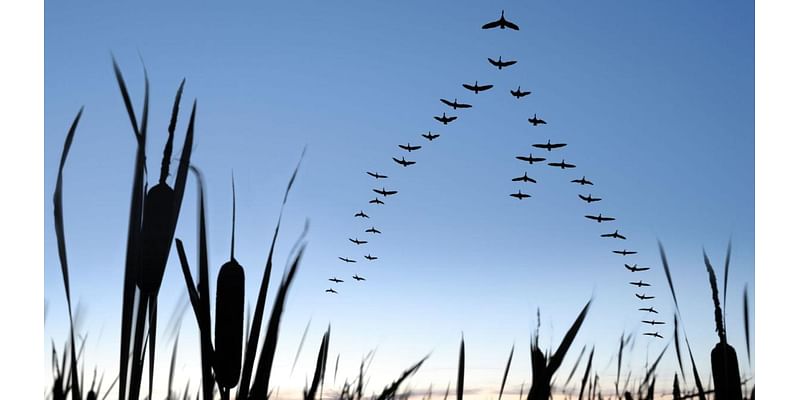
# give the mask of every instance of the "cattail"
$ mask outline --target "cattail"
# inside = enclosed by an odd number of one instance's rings
[[[680,400],[681,398],[681,394],[679,382],[677,373],[675,373],[674,378],[673,385],[673,389],[672,396],[673,400]]]
[[[712,350],[711,355],[712,374],[714,382],[715,394],[715,399],[726,400],[741,400],[743,396],[740,383],[741,379],[738,364],[738,360],[735,349],[727,343],[723,314],[720,307],[719,294],[716,277],[712,266],[707,256],[704,251],[704,261],[709,277],[715,311],[715,323],[718,336],[720,340]]]
[[[157,292],[160,286],[165,269],[175,227],[175,195],[173,189],[165,183],[161,182],[150,189],[145,197],[142,227],[141,260],[138,281],[139,288],[145,293],[149,294]]]
[[[87,399],[85,400],[96,400],[97,398],[95,392],[90,390],[87,395]]]

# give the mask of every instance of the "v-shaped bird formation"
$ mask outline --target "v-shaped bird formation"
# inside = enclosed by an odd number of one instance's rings
[[[452,112],[449,116],[446,111],[433,116],[434,120],[442,124],[442,128],[454,123],[460,117],[452,113],[472,109],[472,102],[460,102],[454,95],[452,101],[447,96],[438,100]],[[599,212],[594,203],[602,202],[603,198],[595,196],[590,192],[576,194],[591,209],[584,217],[599,224],[616,223],[617,219]],[[522,192],[538,182],[534,177],[529,176],[529,171],[525,170],[521,176],[513,177],[511,181],[524,187],[508,195],[521,202],[530,201],[534,196],[530,193]],[[416,160],[406,159],[405,154],[411,157],[418,151],[423,149],[423,145],[408,142],[398,144],[404,155],[391,157],[395,163],[405,168],[416,164]],[[549,154],[563,152],[568,144],[548,138],[531,144],[533,148]],[[517,31],[521,30],[518,25],[506,19],[503,9],[500,18],[481,26],[485,30],[496,29]],[[499,70],[513,70],[513,66],[519,62],[515,59],[498,55],[496,59],[492,57],[487,57],[489,64]],[[493,84],[475,80],[474,83],[462,83],[462,87],[475,95],[486,96],[482,93],[494,88]],[[556,169],[562,171],[576,169],[577,165],[563,157],[559,157],[546,163],[550,172]],[[516,155],[515,158],[530,167],[549,160],[529,151],[528,154]],[[549,125],[547,121],[536,113],[527,115],[522,121],[527,121],[537,132]],[[532,90],[524,89],[522,84],[508,89],[515,101],[520,101],[532,94]],[[393,189],[389,190],[381,184],[381,188],[373,187],[372,191],[388,201],[400,191]],[[627,263],[623,267],[632,273],[642,274],[651,268]],[[624,240],[629,239],[620,233],[618,228],[612,232],[600,234],[601,238]],[[614,254],[629,258],[638,254],[638,252],[624,248],[610,250]],[[645,293],[633,292],[634,297],[640,302],[650,303],[656,297]],[[652,288],[651,284],[643,280],[627,282],[632,287],[641,290]],[[594,187],[594,183],[584,176],[569,181],[582,187],[589,186]],[[428,131],[420,135],[430,143],[439,138],[441,134]],[[389,176],[377,171],[365,172],[376,180],[388,180]],[[659,314],[653,306],[638,308],[638,312],[649,314]],[[367,229],[361,228],[364,232],[376,235],[381,233],[371,222]],[[374,207],[386,205],[384,201],[377,197],[368,202]],[[349,239],[357,248],[367,244],[367,240]],[[665,323],[654,319],[641,321],[654,327]],[[355,213],[356,218],[370,218],[362,209]],[[371,254],[362,255],[368,262],[373,262],[379,258]],[[356,263],[356,259],[339,256],[338,258],[345,263]],[[663,338],[658,331],[643,334],[656,338]],[[367,280],[355,273],[352,278],[358,283]],[[334,277],[327,280],[341,285],[343,280]],[[325,292],[336,294],[335,290],[329,289]]]

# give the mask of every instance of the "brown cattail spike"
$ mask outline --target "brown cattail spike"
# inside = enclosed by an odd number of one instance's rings
[[[234,259],[222,265],[218,276],[216,296],[215,325],[215,336],[214,367],[215,377],[220,386],[226,388],[231,388],[237,385],[240,376],[243,332],[244,302],[244,289],[245,277],[243,268]]]
[[[161,284],[169,253],[175,221],[175,197],[173,189],[164,183],[159,183],[148,191],[144,204],[141,240],[141,255],[139,273],[137,282],[140,289],[147,294],[152,294],[157,292]]]

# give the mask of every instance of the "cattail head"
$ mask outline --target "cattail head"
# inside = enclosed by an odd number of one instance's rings
[[[236,260],[232,259],[221,267],[217,281],[215,323],[215,340],[214,363],[215,378],[221,387],[231,388],[237,385],[240,376],[243,333],[244,301],[244,289],[245,277],[243,268]]]
[[[96,395],[94,391],[90,390],[87,395],[87,396],[86,400],[95,400],[97,399]]]
[[[719,342],[712,350],[711,354],[712,374],[714,382],[715,398],[722,399],[741,400],[743,395],[740,382],[741,380],[738,364],[738,360],[735,349],[726,343]]]
[[[159,183],[150,189],[145,198],[143,214],[141,242],[141,255],[139,272],[137,282],[140,289],[147,294],[156,293],[160,287],[166,265],[176,221],[175,196],[174,190],[165,183]]]

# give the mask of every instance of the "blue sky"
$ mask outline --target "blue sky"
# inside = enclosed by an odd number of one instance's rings
[[[353,376],[360,356],[377,347],[373,384],[378,387],[431,350],[434,354],[414,382],[443,388],[454,377],[460,334],[466,335],[470,386],[490,391],[498,385],[509,346],[525,346],[541,307],[544,343],[557,342],[585,301],[594,295],[594,305],[567,363],[571,363],[583,344],[597,345],[598,368],[606,367],[621,331],[644,333],[622,258],[610,252],[621,247],[641,252],[629,260],[655,268],[642,278],[654,282],[655,305],[666,318],[672,307],[657,255],[657,238],[667,246],[688,335],[696,352],[707,354],[715,339],[707,276],[701,262],[705,247],[720,274],[727,240],[733,240],[728,321],[731,339],[745,365],[740,303],[745,283],[754,299],[753,3],[710,4],[625,1],[602,4],[569,1],[553,3],[317,3],[214,5],[122,5],[45,3],[45,295],[48,305],[44,344],[63,341],[66,321],[52,225],[51,195],[64,134],[79,106],[87,106],[65,172],[65,218],[75,298],[83,304],[90,360],[113,373],[118,334],[123,258],[135,143],[111,72],[110,53],[116,55],[139,107],[142,95],[141,54],[151,78],[150,169],[157,169],[174,91],[184,76],[187,83],[178,139],[181,144],[191,98],[199,101],[194,161],[208,177],[212,265],[222,265],[229,251],[231,170],[237,181],[237,258],[246,268],[249,299],[255,293],[285,184],[304,146],[309,147],[285,213],[286,229],[279,242],[278,260],[285,259],[306,218],[310,220],[309,248],[289,301],[276,368],[285,391],[298,389],[312,368],[316,344],[330,321],[333,353],[341,353],[340,376]],[[186,301],[176,255],[172,252],[162,291],[163,327],[174,304]],[[195,185],[190,181],[177,235],[194,255]],[[191,313],[186,314],[181,335],[182,377],[198,379],[191,366],[197,349]],[[344,266],[336,257],[364,258],[347,237],[372,238],[362,231],[373,224],[384,233],[364,247],[381,260]],[[474,106],[445,128],[431,118],[447,110],[437,99],[455,97]],[[531,152],[578,165],[572,172],[541,165],[526,166],[513,157]],[[637,370],[667,342],[638,338],[632,361]],[[480,30],[480,25],[497,17],[500,8],[523,29],[518,32]],[[507,196],[521,186],[509,180],[525,171],[539,181],[526,189],[534,197],[521,202]],[[402,155],[398,143],[423,144],[419,154],[405,155],[419,164],[403,169],[390,159]],[[288,372],[302,331],[311,318],[309,340],[294,375]],[[511,387],[529,379],[528,360],[519,355],[512,365]],[[401,192],[380,208],[366,204],[380,185]],[[562,151],[544,154],[529,145],[549,139],[569,143]],[[477,80],[494,84],[496,88],[475,96],[460,85]],[[611,225],[591,223],[582,215],[597,212],[618,217]],[[502,56],[519,64],[498,72],[485,59]],[[598,237],[610,228],[629,236],[623,245]],[[345,279],[336,297],[324,294],[332,275]],[[520,85],[534,94],[517,101],[507,91]],[[589,190],[568,182],[583,175],[597,184]],[[672,349],[661,372],[666,378],[676,367]],[[378,185],[365,172],[375,169],[391,177]],[[576,197],[590,192],[604,200],[587,206]],[[525,120],[536,113],[549,124],[532,128]],[[361,208],[372,216],[367,225],[351,216]],[[430,130],[443,135],[430,144],[418,135]],[[355,272],[369,279],[356,286],[348,277]],[[600,369],[601,381],[616,371]],[[707,355],[697,362],[707,372]]]

